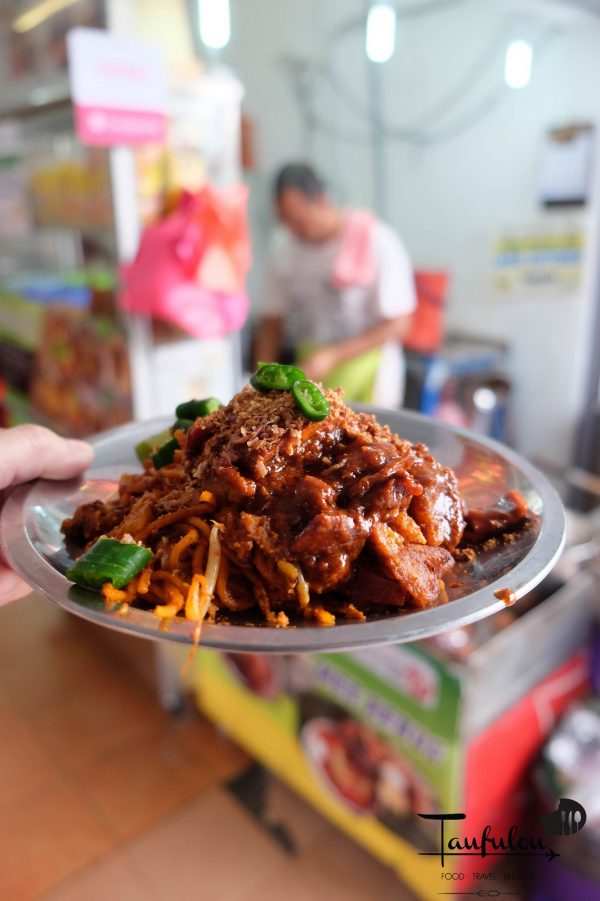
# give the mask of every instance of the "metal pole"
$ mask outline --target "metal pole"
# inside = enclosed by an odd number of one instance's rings
[[[372,142],[372,149],[371,153],[372,165],[373,203],[375,212],[386,221],[388,217],[386,152],[383,128],[383,73],[382,64],[373,62],[367,58],[367,86],[369,101]],[[367,15],[371,4],[368,1],[365,5]]]
[[[129,263],[134,258],[138,248],[140,237],[140,229],[134,152],[130,147],[120,146],[111,148],[110,153],[110,162],[113,206],[115,224],[117,255],[119,263]],[[151,363],[151,356],[153,344],[151,320],[146,317],[122,312],[121,315],[126,329],[132,388],[132,402],[134,419],[141,420],[152,418],[155,414],[154,404],[153,375]]]
[[[115,225],[117,256],[119,263],[130,263],[137,253],[141,231],[139,215],[135,157],[132,147],[118,146],[110,149],[109,153],[111,174],[112,197]],[[137,315],[121,313],[126,330],[132,386],[132,402],[134,418],[140,420],[151,418],[155,414],[154,405],[153,377],[151,358],[153,344],[151,323],[148,318]],[[131,0],[108,0],[106,8],[107,24],[110,31],[119,35],[130,35],[133,30],[134,9]]]

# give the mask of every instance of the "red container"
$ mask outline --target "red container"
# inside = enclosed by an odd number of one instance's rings
[[[435,352],[441,346],[444,336],[444,317],[449,281],[449,273],[442,271],[417,270],[415,274],[415,281],[417,297],[417,305],[413,318],[410,330],[403,342],[405,347],[409,350],[427,354]]]

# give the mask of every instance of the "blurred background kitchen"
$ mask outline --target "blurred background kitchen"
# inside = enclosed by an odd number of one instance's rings
[[[276,212],[272,180],[285,163],[305,162],[319,174],[333,209],[367,210],[394,229],[410,262],[414,312],[402,335],[405,363],[404,405],[510,444],[551,476],[568,506],[568,546],[555,569],[529,597],[491,619],[422,643],[357,654],[271,659],[201,652],[183,681],[178,660],[168,649],[82,623],[36,596],[0,609],[0,899],[163,899],[185,890],[205,899],[424,898],[495,890],[538,901],[600,898],[600,653],[597,636],[600,565],[600,171],[599,158],[600,0],[326,0],[0,0],[0,414],[3,426],[35,420],[68,435],[87,436],[128,421],[169,414],[181,399],[214,395],[225,401],[244,383],[261,340]],[[516,823],[523,834],[543,837],[559,858],[458,859],[442,869],[435,855],[437,831],[417,813],[467,812],[466,836],[490,824],[499,836]],[[544,821],[562,797],[583,807],[563,813],[583,830],[555,836]],[[281,353],[300,353],[303,337],[292,314],[284,324]]]

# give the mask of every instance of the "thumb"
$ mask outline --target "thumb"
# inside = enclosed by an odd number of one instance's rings
[[[90,445],[82,441],[66,439],[45,428],[35,425],[25,425],[0,431],[0,489],[19,484],[40,477],[55,479],[65,479],[77,475],[90,465],[93,459],[93,450]]]

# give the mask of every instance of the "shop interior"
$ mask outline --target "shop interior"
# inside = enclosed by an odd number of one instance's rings
[[[393,228],[408,252],[417,304],[404,339],[403,408],[507,446],[538,468],[556,489],[566,509],[566,545],[549,573],[512,607],[421,641],[333,654],[252,655],[201,649],[190,660],[183,644],[145,640],[73,615],[36,593],[0,607],[0,901],[157,900],[185,892],[204,899],[461,899],[482,890],[530,901],[591,901],[600,897],[600,178],[599,154],[600,0],[169,0],[0,0],[0,423],[4,429],[33,421],[68,437],[87,439],[117,426],[171,416],[177,403],[214,396],[226,403],[247,383],[257,363],[277,218],[273,178],[286,163],[306,163],[317,172],[335,209],[367,211]],[[440,863],[438,814],[466,813],[472,832],[545,836],[544,851],[464,856]],[[280,362],[297,361],[303,339],[293,317],[285,325]],[[193,271],[170,251],[174,240],[208,243]],[[185,230],[190,209],[202,214],[202,239]],[[111,77],[134,81],[130,99],[111,89]],[[90,79],[92,56],[107,83]]]

